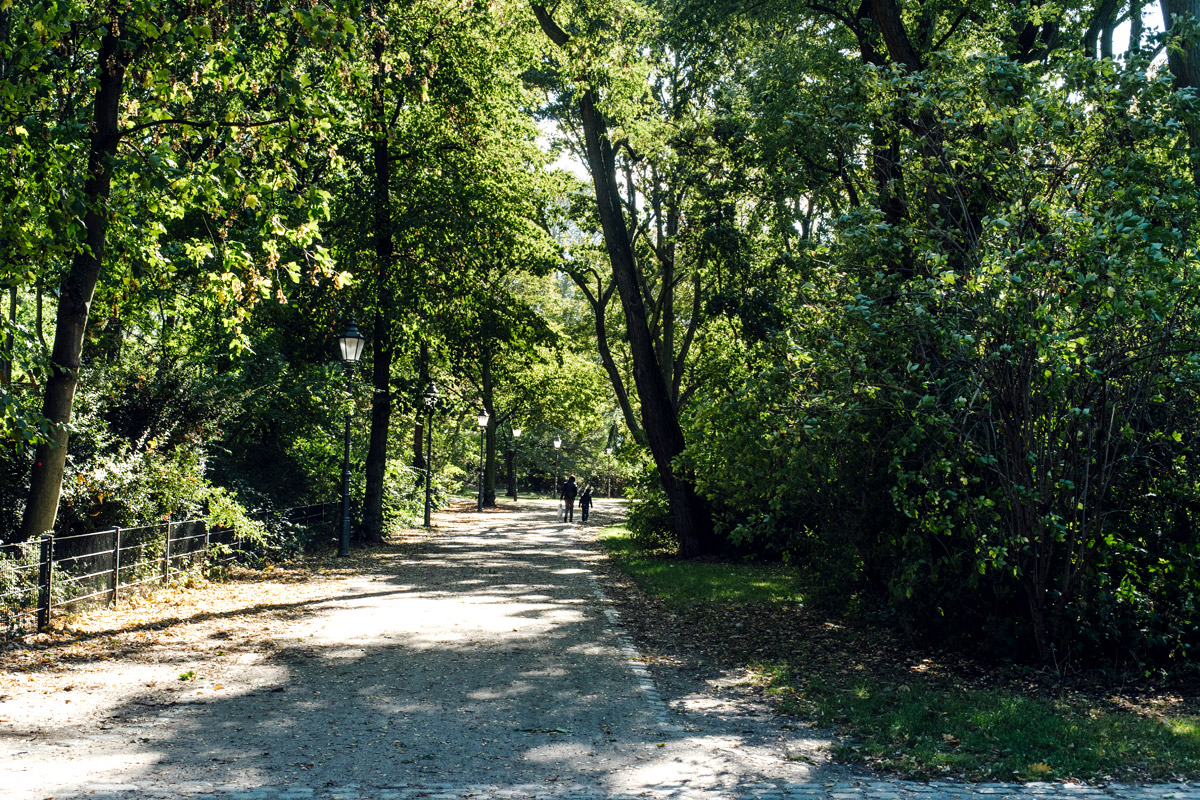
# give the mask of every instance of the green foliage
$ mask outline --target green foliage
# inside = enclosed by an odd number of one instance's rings
[[[65,475],[59,513],[59,533],[83,533],[119,525],[125,527],[197,514],[209,486],[204,477],[204,443],[214,439],[222,418],[230,412],[230,405],[191,371],[170,364],[139,362],[136,357],[121,363],[97,364],[85,369],[72,426],[72,450]],[[14,511],[23,502],[22,489],[30,459],[19,452],[4,460],[14,468],[5,471],[4,492],[14,498]],[[15,515],[5,520],[8,532],[14,530],[18,521]]]
[[[424,473],[393,461],[389,462],[385,483],[384,505],[385,529],[388,533],[397,534],[407,528],[415,527],[423,522],[425,497],[424,490]],[[465,473],[455,465],[447,465],[443,470],[433,475],[431,481],[431,509],[436,510],[446,506],[452,493],[461,486]]]
[[[971,47],[938,53],[917,72],[831,60],[809,82],[789,83],[788,69],[819,55],[783,41],[761,53],[764,69],[747,82],[761,90],[762,105],[748,110],[771,158],[759,162],[775,192],[804,194],[819,230],[793,250],[787,246],[791,218],[781,221],[778,264],[803,281],[775,301],[788,325],[756,325],[741,306],[719,306],[742,330],[713,365],[719,390],[700,397],[687,421],[690,445],[684,459],[714,510],[718,527],[734,546],[804,565],[825,578],[832,596],[867,598],[916,628],[1003,653],[1024,651],[1048,662],[1129,657],[1185,665],[1198,642],[1196,557],[1200,554],[1189,497],[1197,484],[1193,451],[1200,381],[1196,320],[1195,188],[1178,154],[1179,114],[1170,77],[1063,52],[1052,62],[1021,63]],[[859,173],[870,199],[845,197],[847,172],[835,179],[796,166],[841,158],[854,146],[871,147],[877,169],[893,169],[894,179]],[[767,239],[731,242],[749,279]],[[852,88],[846,103],[829,105],[844,83]]]
[[[627,522],[631,536],[638,547],[650,550],[674,552],[678,546],[671,522],[669,509],[664,495],[660,492],[648,498],[632,498],[627,515]]]
[[[203,494],[208,507],[208,517],[210,526],[232,529],[238,538],[250,545],[263,545],[267,543],[266,527],[262,521],[252,518],[249,512],[230,491],[218,487],[212,487]]]
[[[469,475],[467,471],[457,464],[446,464],[437,474],[438,483],[448,490],[447,498],[450,494],[461,493],[467,489],[468,483],[474,480],[475,473]]]
[[[648,551],[677,552],[678,546],[670,515],[670,508],[653,464],[645,460],[640,463],[640,470],[625,490],[625,497],[629,502],[626,518],[626,524],[630,538],[637,547]]]
[[[1146,31],[1125,56],[1107,57],[1082,7],[1013,9],[975,0],[953,15],[934,5],[877,3],[909,37],[879,36],[879,22],[812,6],[568,1],[551,9],[570,44],[542,53],[527,4],[422,0],[392,9],[328,2],[237,15],[214,3],[123,4],[117,17],[87,3],[14,1],[1,11],[0,66],[0,111],[0,286],[16,288],[16,317],[2,324],[14,378],[0,390],[0,538],[12,538],[25,502],[33,445],[55,433],[42,416],[52,319],[87,230],[90,132],[102,41],[118,36],[127,65],[105,222],[105,259],[91,304],[58,523],[62,533],[181,518],[209,503],[262,552],[293,553],[305,535],[273,522],[264,529],[245,510],[334,499],[340,491],[343,415],[351,411],[351,474],[384,453],[384,510],[394,528],[415,522],[423,504],[413,435],[425,383],[436,379],[447,401],[435,424],[438,501],[474,478],[477,437],[466,409],[488,408],[486,484],[506,425],[524,427],[518,469],[546,483],[557,468],[582,476],[643,473],[641,418],[625,325],[594,214],[569,176],[549,173],[532,109],[561,121],[556,147],[579,149],[571,108],[582,89],[594,90],[612,132],[631,243],[657,364],[689,445],[676,464],[703,495],[729,553],[779,561],[807,577],[809,601],[874,611],[932,636],[1057,665],[1084,658],[1192,668],[1200,636],[1200,423],[1200,357],[1195,88],[1150,63]],[[634,476],[630,528],[639,547],[668,549],[667,504],[650,473]],[[348,390],[331,339],[353,311],[386,360],[369,353]],[[369,449],[368,413],[391,397],[391,440]],[[1193,50],[1194,21],[1179,21],[1170,53]],[[374,186],[376,164],[389,166],[387,187]]]
[[[30,609],[36,608],[39,592],[36,579],[40,560],[40,549],[37,543],[25,543],[20,545],[7,546],[0,551],[0,619],[4,627],[0,630],[0,639],[8,640],[25,633],[32,627]]]
[[[964,110],[944,123],[946,141],[974,148],[983,145],[969,129],[966,103],[979,103],[998,116],[993,124],[1043,143],[1041,155],[983,150],[993,200],[985,207],[973,258],[964,262],[943,242],[914,230],[884,234],[920,248],[926,264],[901,286],[880,273],[863,276],[852,314],[865,347],[889,357],[876,367],[864,361],[876,401],[897,410],[899,438],[891,452],[892,499],[910,521],[888,552],[899,558],[889,580],[895,601],[920,618],[943,618],[962,632],[972,629],[966,614],[978,615],[983,631],[1031,640],[1042,658],[1132,650],[1152,659],[1181,658],[1195,644],[1194,633],[1154,617],[1152,597],[1197,593],[1190,536],[1172,538],[1161,522],[1171,515],[1195,435],[1193,401],[1200,386],[1193,350],[1194,333],[1181,321],[1194,317],[1195,262],[1183,252],[1192,233],[1177,220],[1192,213],[1194,193],[1165,159],[1175,138],[1164,81],[1126,72],[1111,84],[1097,81],[1106,67],[1064,63],[1065,88],[1027,79],[1021,104],[988,95],[997,80],[1023,80],[1007,61],[973,61],[973,72],[919,87]],[[858,222],[844,233],[869,248],[867,228]],[[1136,129],[1136,147],[1111,148],[1114,138]],[[1096,107],[1124,109],[1118,117],[1093,112]],[[902,290],[899,303],[871,299]],[[1157,566],[1165,557],[1173,565],[1168,576]],[[1031,175],[1039,184],[1030,201]]]

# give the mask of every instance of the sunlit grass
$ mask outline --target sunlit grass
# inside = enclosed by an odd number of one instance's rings
[[[680,607],[713,602],[727,604],[762,603],[801,603],[804,597],[803,586],[795,573],[778,565],[729,562],[684,561],[641,552],[623,526],[611,526],[600,531],[600,539],[609,551],[646,591],[660,597],[673,606]]]
[[[836,725],[851,735],[851,740],[836,750],[846,760],[863,761],[917,777],[935,777],[949,773],[976,780],[1050,780],[1167,779],[1200,776],[1200,746],[1195,717],[1153,718],[1083,698],[1049,700],[1021,695],[1012,690],[889,685],[873,680],[846,687],[838,675],[811,675],[803,682],[781,673],[768,682],[772,691],[784,698],[783,711],[814,716],[819,722]]]

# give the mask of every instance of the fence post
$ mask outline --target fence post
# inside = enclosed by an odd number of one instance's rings
[[[38,630],[43,631],[49,628],[52,605],[53,562],[53,534],[44,534],[41,540],[40,550],[38,621]]]
[[[162,575],[161,580],[165,586],[169,579],[170,563],[171,539],[172,523],[169,519],[166,526],[165,541],[165,545],[162,566]]]
[[[113,528],[113,552],[112,569],[110,577],[110,603],[113,604],[117,603],[119,598],[119,583],[121,540],[121,529],[118,525]]]
[[[210,543],[210,528],[206,519],[201,522],[204,528],[204,545],[202,559],[202,563],[204,567],[208,566],[209,551]]]

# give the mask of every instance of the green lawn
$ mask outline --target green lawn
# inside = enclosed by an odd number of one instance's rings
[[[844,738],[834,754],[843,761],[861,763],[914,778],[960,778],[982,781],[1043,780],[1200,780],[1200,708],[1195,700],[1145,686],[1134,690],[1085,675],[1070,680],[1025,668],[977,664],[960,654],[920,650],[886,631],[857,626],[807,608],[802,578],[781,565],[678,560],[665,554],[640,551],[621,526],[602,530],[601,540],[619,565],[648,593],[670,604],[716,659],[747,668],[753,677],[798,723],[833,729]]]
[[[621,525],[602,529],[599,536],[606,548],[637,581],[644,590],[660,597],[676,608],[684,608],[700,603],[800,603],[803,598],[803,587],[796,573],[778,565],[767,566],[733,562],[684,562],[639,550]]]

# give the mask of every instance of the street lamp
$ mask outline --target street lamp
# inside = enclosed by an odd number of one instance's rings
[[[436,385],[431,381],[423,396],[427,408],[427,440],[425,465],[426,469],[425,484],[424,527],[427,528],[431,527],[431,482],[432,460],[432,419],[434,409],[440,398]]]
[[[560,458],[562,441],[561,437],[556,436],[553,442],[553,446],[556,452],[556,464],[555,479],[553,489],[554,494],[557,495],[559,491]]]
[[[349,493],[350,471],[350,435],[351,409],[347,408],[345,420],[345,440],[343,470],[343,510],[341,538],[338,557],[349,557],[350,521],[350,502]],[[346,367],[348,392],[352,394],[352,375],[351,366],[360,360],[366,340],[359,332],[354,322],[351,321],[345,333],[337,338],[342,362]]]
[[[484,440],[485,431],[487,427],[489,419],[489,415],[485,409],[478,417],[477,421],[480,431],[480,444],[478,494],[478,503],[477,510],[482,513],[483,507],[483,492],[484,474],[483,470]]]
[[[606,497],[611,498],[611,485],[612,469],[611,456],[613,452],[613,447],[608,445],[605,449],[606,456],[610,457],[606,472]]]
[[[522,433],[522,429],[517,427],[512,427],[513,445],[513,458],[510,467],[512,490],[511,495],[515,503],[518,499],[518,483],[516,470],[517,468],[517,459],[518,441]]]

